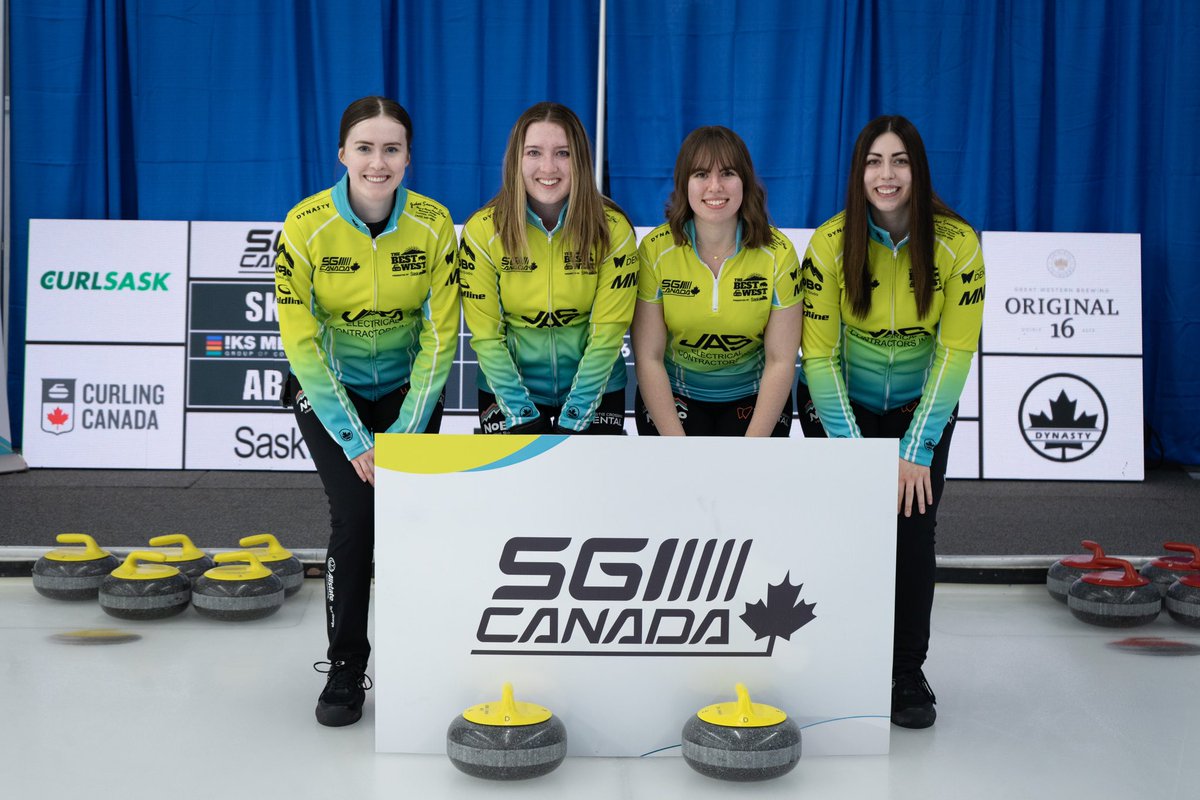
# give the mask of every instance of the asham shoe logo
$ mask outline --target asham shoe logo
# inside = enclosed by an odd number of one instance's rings
[[[1094,385],[1079,376],[1065,373],[1056,373],[1039,379],[1026,392],[1019,406],[1019,424],[1025,441],[1039,455],[1055,462],[1073,462],[1087,457],[1102,443],[1108,427],[1108,415],[1106,403]]]
[[[488,605],[479,616],[472,655],[581,656],[772,656],[776,639],[786,639],[815,618],[814,605],[800,598],[802,584],[792,584],[789,571],[776,584],[749,586],[742,581],[748,565],[753,573],[762,574],[752,559],[754,539],[668,539],[653,543],[647,538],[513,537],[506,542],[496,565],[503,576],[521,576],[517,583],[501,577]]]
[[[42,412],[41,429],[55,435],[67,433],[74,429],[75,406],[74,407],[76,379],[55,378],[42,380]]]

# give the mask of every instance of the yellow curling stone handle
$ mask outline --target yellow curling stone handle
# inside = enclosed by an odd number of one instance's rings
[[[271,570],[263,565],[261,561],[253,552],[247,550],[216,554],[213,561],[221,565],[206,570],[204,576],[211,579],[226,581],[240,581],[259,580],[274,574]]]
[[[744,684],[738,682],[735,687],[737,701],[715,704],[701,709],[696,715],[704,722],[724,727],[765,727],[780,724],[787,719],[786,713],[779,709],[768,705],[753,703]]]
[[[149,551],[132,551],[126,558],[123,564],[112,571],[111,575],[116,578],[127,580],[158,580],[181,574],[178,569],[165,563],[166,557],[160,553]]]
[[[52,561],[67,562],[77,562],[98,560],[110,556],[109,552],[99,547],[94,538],[89,535],[77,533],[64,533],[56,536],[56,541],[61,544],[83,544],[84,548],[66,548],[51,550],[46,554],[46,558]]]
[[[265,549],[254,551],[260,561],[268,563],[285,560],[292,557],[292,553],[281,545],[273,534],[259,534],[241,538],[239,542],[240,547],[248,548],[260,545],[266,545]]]
[[[154,537],[149,540],[149,545],[156,547],[162,547],[174,545],[179,545],[179,550],[165,554],[167,562],[184,561],[191,561],[203,558],[205,554],[195,546],[188,536],[184,534],[170,534]]]
[[[463,712],[463,716],[467,721],[477,724],[491,726],[521,726],[537,724],[548,720],[552,715],[550,710],[536,704],[514,701],[512,683],[505,682],[502,687],[502,695],[500,700],[472,707]]]

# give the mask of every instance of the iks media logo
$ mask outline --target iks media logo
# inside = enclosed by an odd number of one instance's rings
[[[777,638],[786,640],[814,619],[815,604],[801,599],[802,583],[791,584],[791,572],[769,565],[781,574],[777,583],[744,581],[746,574],[764,574],[753,558],[754,539],[669,538],[653,544],[649,538],[512,537],[504,544],[497,566],[502,575],[488,605],[480,613],[472,655],[558,656],[562,655],[703,657],[715,656],[771,657]]]
[[[1093,384],[1078,376],[1066,373],[1057,373],[1041,378],[1025,392],[1019,407],[1019,424],[1025,441],[1038,455],[1056,462],[1078,461],[1090,455],[1102,443],[1108,427],[1108,413],[1104,398]]]
[[[74,429],[75,406],[75,379],[42,379],[42,412],[41,429],[55,435],[67,433]]]

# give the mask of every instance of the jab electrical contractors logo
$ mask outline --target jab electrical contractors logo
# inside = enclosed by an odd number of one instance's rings
[[[815,604],[801,599],[802,583],[792,584],[790,571],[780,575],[777,583],[752,585],[743,579],[748,570],[755,574],[754,539],[670,538],[654,544],[649,538],[567,537],[518,537],[507,540],[498,559],[499,576],[489,604],[479,614],[472,655],[560,656],[564,655],[705,657],[713,655],[771,657],[777,638],[786,640],[815,618]]]
[[[1099,447],[1108,429],[1108,409],[1103,397],[1093,384],[1078,376],[1066,373],[1056,373],[1040,379],[1027,390],[1019,405],[1019,424],[1025,441],[1039,455],[1055,462],[1071,462],[1086,458]]]
[[[75,379],[42,379],[42,405],[41,426],[42,430],[55,435],[67,433],[74,429],[75,406]]]

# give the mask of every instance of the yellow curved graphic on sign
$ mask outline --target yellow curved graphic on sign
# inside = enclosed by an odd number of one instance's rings
[[[391,471],[413,474],[442,474],[499,469],[532,458],[562,443],[568,437],[555,435],[503,435],[499,436],[440,434],[392,434],[377,437],[376,465]]]

